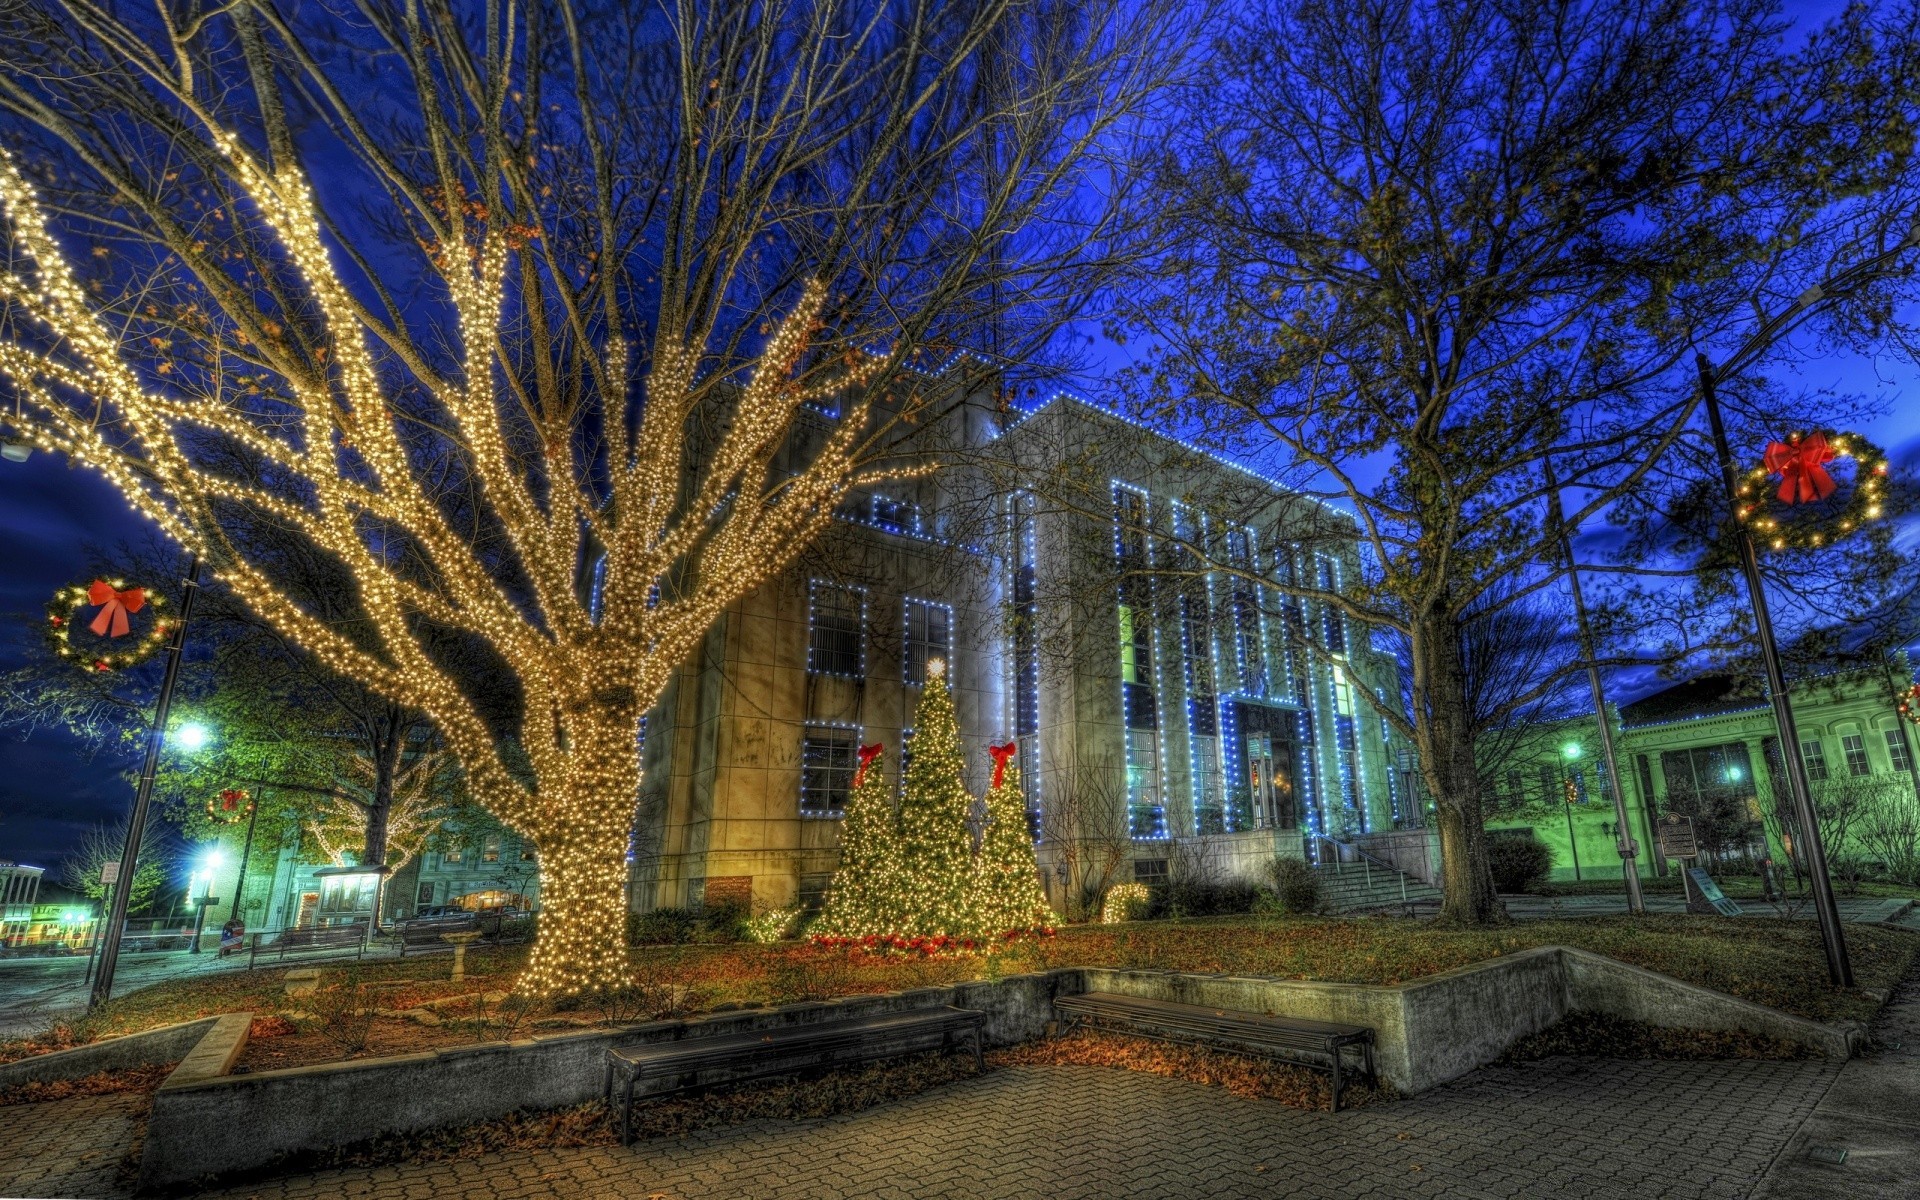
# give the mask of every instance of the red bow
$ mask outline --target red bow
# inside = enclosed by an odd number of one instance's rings
[[[1823,434],[1814,433],[1795,443],[1771,442],[1767,448],[1763,461],[1767,473],[1783,478],[1777,496],[1782,503],[1793,504],[1824,500],[1836,490],[1836,483],[1823,465],[1836,457]]]
[[[857,788],[861,785],[869,765],[880,756],[884,747],[882,743],[859,746],[859,764],[852,780],[852,787]]]
[[[89,603],[100,607],[100,611],[88,627],[96,636],[125,636],[130,630],[128,615],[139,611],[145,604],[144,590],[139,587],[117,592],[106,581],[96,580],[89,585],[87,597]]]
[[[1000,746],[989,746],[989,751],[994,760],[994,771],[992,777],[991,787],[996,789],[1001,786],[1004,773],[1009,761],[1013,758],[1017,751],[1017,742],[1012,741]]]

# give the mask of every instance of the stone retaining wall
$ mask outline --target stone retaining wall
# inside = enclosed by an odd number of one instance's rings
[[[183,1068],[155,1094],[141,1166],[142,1186],[176,1186],[209,1177],[268,1165],[291,1154],[360,1142],[383,1134],[474,1123],[522,1109],[560,1108],[600,1097],[606,1047],[741,1032],[947,1004],[986,1011],[985,1038],[990,1045],[1012,1044],[1042,1035],[1054,1019],[1053,999],[1059,994],[1099,991],[1366,1025],[1375,1028],[1380,1074],[1404,1094],[1425,1091],[1495,1059],[1513,1043],[1576,1012],[1600,1012],[1661,1026],[1750,1031],[1844,1058],[1862,1036],[1858,1026],[1825,1026],[1582,951],[1544,946],[1399,985],[1367,985],[1154,971],[1072,968],[971,983],[554,1035],[408,1055],[231,1076]],[[230,1065],[239,1047],[210,1037],[205,1059]]]
[[[0,1065],[0,1090],[27,1083],[80,1079],[97,1073],[181,1061],[219,1021],[219,1017],[207,1017],[6,1063]]]

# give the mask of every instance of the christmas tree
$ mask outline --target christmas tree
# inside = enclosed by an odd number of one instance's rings
[[[952,699],[942,661],[931,659],[916,716],[911,758],[899,813],[899,922],[894,932],[909,938],[970,937],[976,932],[972,908],[973,845],[968,819],[974,801],[963,783],[964,763]]]
[[[1012,762],[1015,744],[1011,743],[992,748],[995,760],[993,783],[986,798],[987,824],[975,863],[973,908],[977,928],[986,938],[997,941],[1010,934],[1051,928],[1055,917],[1041,889],[1017,763]]]
[[[861,764],[847,802],[840,833],[840,860],[820,916],[811,929],[815,935],[850,938],[892,933],[897,922],[899,889],[898,840],[892,795],[881,767],[882,746],[861,746]]]

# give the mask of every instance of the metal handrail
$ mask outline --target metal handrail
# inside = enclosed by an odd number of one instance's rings
[[[1407,874],[1397,867],[1375,856],[1356,843],[1340,841],[1325,835],[1310,835],[1309,841],[1313,843],[1325,843],[1334,848],[1333,861],[1337,875],[1343,873],[1344,860],[1341,852],[1351,852],[1359,857],[1365,877],[1365,886],[1371,891],[1371,869],[1376,866],[1398,878],[1402,907],[1411,910],[1407,895]]]

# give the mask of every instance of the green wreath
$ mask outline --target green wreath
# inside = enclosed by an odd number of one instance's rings
[[[1896,704],[1896,710],[1900,715],[1916,725],[1920,725],[1920,684],[1914,684],[1899,699]]]
[[[1761,463],[1748,470],[1738,484],[1735,514],[1759,547],[1777,551],[1817,548],[1838,543],[1881,516],[1889,464],[1884,450],[1858,434],[1821,430],[1789,435],[1787,441],[1770,443]],[[1841,501],[1833,498],[1841,489],[1824,465],[1837,459],[1852,459],[1855,469],[1852,484]]]
[[[175,624],[166,613],[167,602],[162,595],[139,588],[128,588],[124,580],[97,580],[62,588],[47,605],[47,633],[57,654],[89,671],[104,672],[138,666],[163,648]],[[77,645],[72,636],[77,614],[86,605],[99,608],[92,623],[80,622],[89,634]],[[144,630],[134,637],[129,616],[144,611],[151,613]],[[105,633],[94,633],[93,626],[103,627]]]

